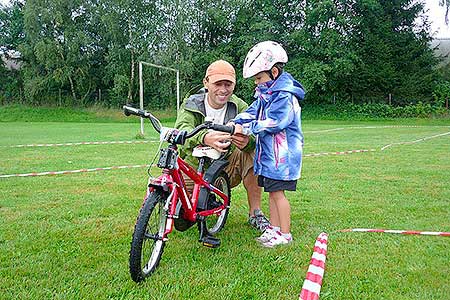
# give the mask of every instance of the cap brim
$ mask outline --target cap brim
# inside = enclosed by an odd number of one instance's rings
[[[209,82],[214,83],[224,80],[229,81],[235,83],[236,83],[236,81],[235,77],[231,75],[219,74],[217,75],[212,75],[208,76]]]

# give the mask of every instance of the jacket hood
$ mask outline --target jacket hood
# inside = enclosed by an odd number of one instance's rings
[[[289,92],[295,95],[298,100],[303,100],[305,95],[305,91],[301,83],[294,79],[291,74],[288,73],[284,71],[283,72],[275,81],[272,86],[268,89],[269,93],[272,92],[280,92],[284,91]]]

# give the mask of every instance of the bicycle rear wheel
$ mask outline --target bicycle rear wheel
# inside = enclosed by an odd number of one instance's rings
[[[229,205],[218,215],[214,214],[206,217],[206,221],[208,232],[213,235],[217,233],[222,230],[226,222],[228,215],[231,203],[231,192],[229,178],[226,172],[220,171],[211,181],[214,186],[224,193],[224,194],[228,196],[229,200]],[[217,201],[222,204],[224,201],[212,193],[209,195],[216,199],[210,199],[207,201]]]
[[[158,266],[164,250],[165,243],[162,239],[165,229],[167,217],[167,213],[164,211],[164,207],[166,198],[162,192],[156,190],[149,194],[140,211],[137,219],[132,237],[129,261],[129,269],[131,277],[136,283],[144,280],[153,273]]]

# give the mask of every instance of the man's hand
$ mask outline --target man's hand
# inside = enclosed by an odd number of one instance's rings
[[[244,135],[241,133],[235,133],[235,134],[231,136],[231,141],[237,148],[241,150],[246,147],[249,141],[249,136]]]
[[[212,147],[220,152],[224,153],[228,151],[228,149],[231,144],[230,140],[232,138],[230,134],[222,132],[216,131],[209,131],[204,137],[203,143],[207,146],[208,146]]]

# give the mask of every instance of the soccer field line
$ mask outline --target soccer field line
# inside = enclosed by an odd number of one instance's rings
[[[424,141],[431,139],[440,137],[450,135],[450,132],[445,132],[447,133],[443,133],[431,136],[425,137],[412,141],[399,142],[386,145],[381,148],[381,152],[382,151],[386,149],[395,145],[402,145],[418,143]]]
[[[78,142],[56,143],[36,143],[30,144],[8,145],[4,145],[0,147],[16,148],[39,147],[54,147],[69,146],[92,145],[97,145],[120,144],[137,144],[152,143],[161,142],[158,140],[145,140],[141,141],[94,141]],[[423,126],[417,125],[388,125],[386,126],[354,126],[334,128],[321,130],[305,131],[305,134],[317,133],[321,133],[346,130],[349,129],[372,129],[395,128],[450,128],[450,126],[440,125]]]
[[[137,168],[149,167],[151,165],[145,164],[143,165],[130,165],[118,166],[95,168],[87,168],[75,170],[54,171],[38,172],[33,172],[17,174],[6,174],[0,175],[0,178],[21,177],[31,177],[53,175],[64,175],[77,173],[92,172],[120,169]],[[354,150],[335,152],[328,152],[308,154],[304,155],[304,157],[314,157],[321,156],[338,155],[342,155],[358,153],[370,152],[377,151],[372,149],[370,150]]]
[[[82,142],[60,143],[54,143],[32,144],[24,144],[5,146],[1,146],[4,147],[15,148],[36,147],[48,147],[69,146],[90,145],[96,145],[117,144],[140,144],[147,143],[160,142],[157,140],[147,140],[143,141],[104,141],[86,142]]]
[[[340,131],[350,129],[375,129],[396,128],[450,128],[450,125],[431,125],[427,126],[423,125],[424,126],[418,125],[387,125],[385,126],[354,126],[342,127],[327,129],[320,130],[304,131],[305,134],[318,133],[323,133],[336,131]]]

